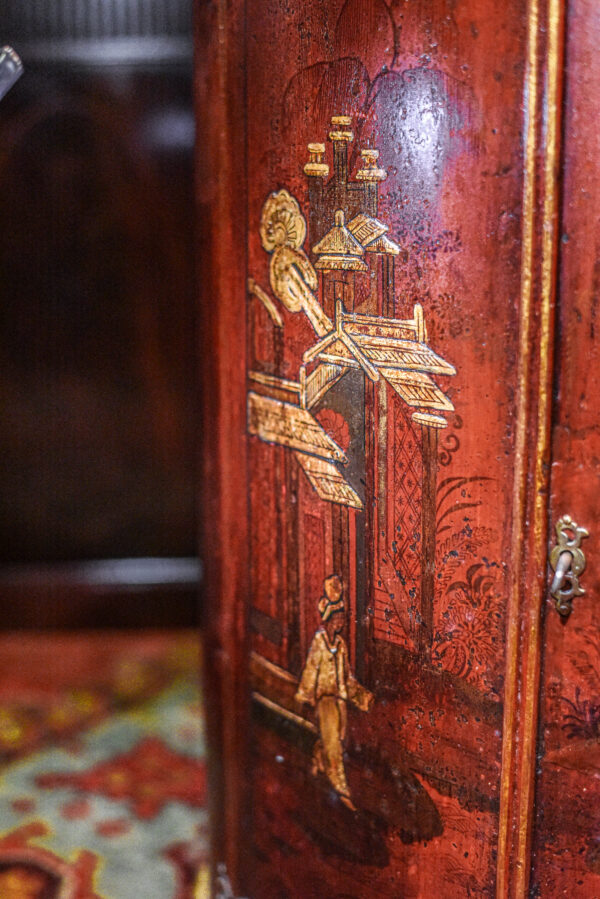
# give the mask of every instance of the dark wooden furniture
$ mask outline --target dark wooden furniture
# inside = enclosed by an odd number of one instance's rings
[[[0,316],[0,389],[2,395],[0,497],[0,565],[34,564],[132,556],[193,555],[196,551],[196,407],[197,393],[193,176],[194,119],[192,107],[191,8],[189,2],[114,2],[18,4],[9,0],[0,11],[0,34],[21,53],[26,72],[0,105],[0,272],[3,295]]]

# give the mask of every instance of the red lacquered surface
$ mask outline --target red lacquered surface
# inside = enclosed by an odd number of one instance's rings
[[[600,87],[600,73],[595,50],[600,33],[596,5],[581,1],[570,9],[567,21],[564,166],[563,171],[559,304],[550,517],[552,525],[565,513],[591,532],[582,543],[588,565],[580,580],[587,593],[573,600],[573,611],[567,620],[561,620],[550,597],[546,603],[543,642],[544,671],[541,710],[542,716],[538,753],[539,779],[536,800],[536,836],[534,846],[534,895],[582,897],[600,896],[600,821],[599,756],[600,658],[597,599],[600,586],[597,525],[600,394],[595,373],[598,355],[597,305],[598,301],[598,234],[596,209],[600,198],[598,175],[599,137],[592,123]]]
[[[382,0],[308,1],[285,9],[274,1],[218,5],[209,42],[209,79],[201,80],[206,106],[213,113],[202,197],[209,246],[205,297],[205,370],[212,380],[206,445],[210,511],[205,516],[208,585],[215,585],[209,625],[216,715],[212,718],[216,861],[226,861],[237,891],[259,899],[561,895],[569,878],[555,852],[559,820],[552,822],[548,774],[543,773],[534,803],[540,667],[549,735],[563,733],[547,672],[564,670],[556,622],[541,628],[546,590],[548,463],[577,451],[590,458],[587,430],[582,431],[585,450],[561,438],[561,410],[550,446],[556,272],[559,266],[563,17],[555,2],[386,4]],[[582,312],[562,305],[556,360],[560,386],[577,381],[564,323]],[[579,205],[592,202],[566,143],[563,207],[570,189],[585,187],[570,214],[590,239]],[[565,257],[558,301],[563,305],[581,256]],[[595,147],[583,140],[572,151],[595,159]],[[557,497],[569,482],[557,468],[553,489]],[[529,883],[533,820],[537,821],[532,885]],[[560,509],[585,518],[587,506]],[[575,65],[570,92],[581,91]]]

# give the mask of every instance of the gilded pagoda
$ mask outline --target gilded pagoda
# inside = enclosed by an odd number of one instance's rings
[[[352,661],[361,677],[367,678],[385,644],[427,653],[432,641],[435,566],[437,437],[454,405],[436,382],[457,372],[429,346],[423,307],[417,303],[406,318],[397,284],[397,263],[407,255],[379,217],[379,188],[387,176],[375,148],[362,148],[357,173],[351,178],[348,150],[353,140],[350,116],[333,116],[329,136],[334,158],[331,172],[324,143],[308,144],[309,160],[305,165],[308,205],[305,217],[298,202],[285,188],[270,195],[264,204],[260,226],[262,247],[269,255],[269,290],[249,279],[249,315],[248,430],[252,438],[252,465],[264,467],[251,503],[252,526],[262,530],[260,547],[264,547],[267,528],[273,529],[272,550],[256,567],[251,616],[255,658],[264,681],[266,669],[294,679],[315,624],[311,614],[320,580],[334,571],[342,577],[347,598],[349,641]],[[297,377],[283,377],[288,314],[305,315],[313,337],[297,361]],[[256,694],[291,710],[291,700],[272,696],[263,682]]]

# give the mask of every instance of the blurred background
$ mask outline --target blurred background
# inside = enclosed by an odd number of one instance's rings
[[[0,105],[0,628],[165,627],[195,625],[199,566],[196,556],[196,415],[197,393],[193,200],[192,5],[190,0],[4,0],[0,6],[0,44],[11,44],[23,60],[25,72]]]
[[[194,247],[192,57],[192,0],[0,0],[0,95],[3,91],[2,46],[11,45],[22,60],[25,72],[0,101],[0,779],[0,897],[51,897],[69,893],[74,882],[84,893],[120,899],[196,899],[209,879],[202,692],[199,683],[201,649],[197,625],[200,565],[196,555],[197,340]]]

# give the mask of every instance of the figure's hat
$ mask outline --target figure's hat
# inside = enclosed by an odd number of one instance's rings
[[[318,605],[318,610],[321,616],[323,623],[327,621],[335,612],[345,612],[345,606],[343,597],[341,580],[338,575],[330,575],[324,582],[325,595],[320,598]],[[328,587],[334,584],[335,582],[338,586],[339,595],[334,598],[330,598]]]

